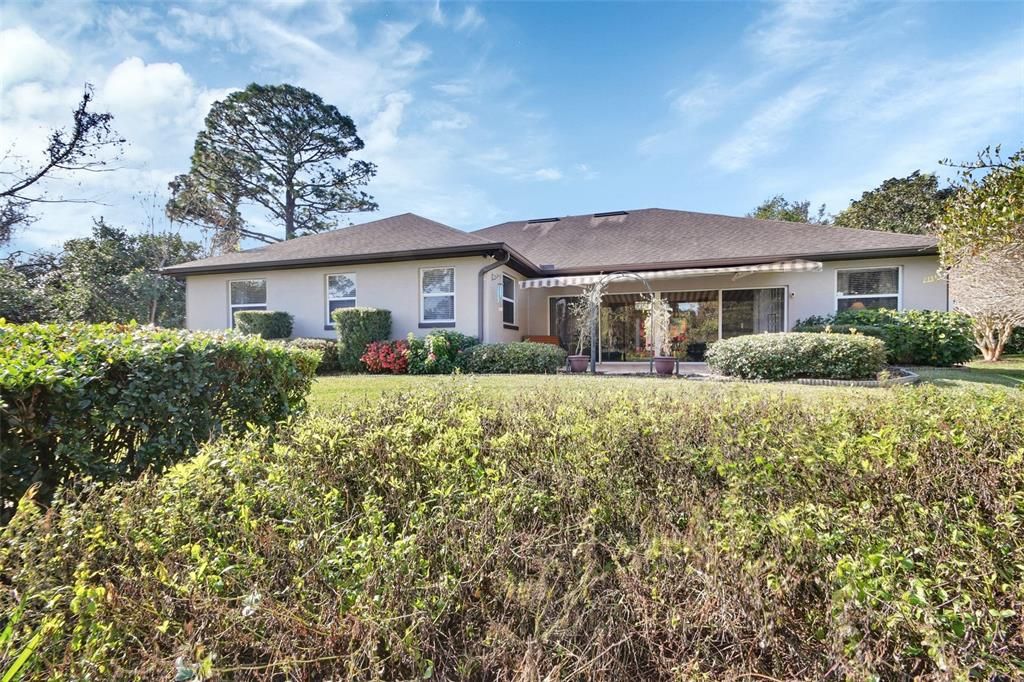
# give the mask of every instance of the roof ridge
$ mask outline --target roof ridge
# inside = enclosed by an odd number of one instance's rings
[[[468,236],[478,239],[483,243],[489,243],[488,241],[481,238],[474,234],[475,231],[468,231],[462,230],[412,212],[407,212],[393,217],[398,217],[408,215],[433,224],[461,235]]]

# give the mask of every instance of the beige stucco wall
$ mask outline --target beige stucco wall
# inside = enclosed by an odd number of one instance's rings
[[[478,336],[478,275],[481,268],[494,261],[490,257],[473,257],[360,265],[345,267],[326,267],[188,276],[186,300],[187,324],[190,329],[222,329],[229,326],[228,281],[238,279],[259,278],[267,280],[267,309],[291,312],[295,318],[293,337],[333,337],[333,331],[326,328],[326,275],[331,274],[355,274],[357,282],[357,305],[389,309],[393,316],[393,338],[403,338],[411,332],[422,336],[431,330],[419,327],[419,270],[424,267],[450,266],[456,269],[456,330]],[[834,312],[837,269],[897,265],[902,267],[902,308],[948,310],[947,283],[934,277],[938,266],[936,257],[898,258],[825,262],[822,272],[757,274],[736,279],[728,275],[650,281],[655,291],[675,291],[786,286],[788,290],[786,324],[788,329],[800,318]],[[548,335],[548,297],[579,294],[578,287],[517,290],[517,329],[506,329],[502,322],[498,288],[501,272],[521,281],[524,277],[505,265],[484,274],[484,342],[513,342],[527,335]],[[640,292],[643,287],[632,280],[611,284],[611,293]]]
[[[519,341],[525,333],[524,328],[529,317],[527,292],[518,288],[518,283],[524,279],[523,275],[506,266],[502,266],[485,274],[484,316],[485,324],[485,341],[489,343],[505,343]],[[498,293],[502,275],[507,275],[516,281],[516,324],[510,325],[516,329],[506,328],[502,318],[502,305]]]
[[[404,338],[411,332],[421,336],[430,332],[430,328],[420,328],[419,270],[425,267],[450,266],[455,268],[456,331],[476,336],[478,332],[477,288],[479,268],[495,261],[489,257],[475,256],[445,259],[279,270],[257,270],[238,273],[188,276],[186,286],[186,312],[188,329],[223,329],[229,326],[228,282],[232,280],[258,278],[267,280],[267,310],[287,311],[294,316],[293,336],[332,338],[334,331],[326,328],[326,275],[331,274],[355,274],[357,286],[357,305],[387,309],[392,312],[392,334],[394,338]],[[500,311],[494,310],[491,318],[501,327]],[[489,299],[493,304],[496,300],[496,291],[492,290]],[[496,287],[487,274],[487,284]]]
[[[836,271],[840,269],[891,266],[902,266],[902,308],[908,309],[948,310],[948,302],[946,281],[934,279],[938,268],[938,257],[895,258],[824,262],[822,272],[756,274],[734,279],[733,275],[702,276],[677,279],[650,280],[651,288],[656,291],[678,291],[716,289],[739,289],[784,286],[788,288],[786,323],[787,330],[798,320],[813,315],[829,314],[835,311]],[[524,289],[528,303],[527,328],[521,333],[536,335],[548,334],[548,298],[552,296],[576,295],[581,291],[578,287]],[[613,293],[643,292],[643,285],[637,282],[627,280],[610,284],[609,291]]]

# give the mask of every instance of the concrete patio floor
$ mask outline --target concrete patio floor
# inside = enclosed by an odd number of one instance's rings
[[[597,373],[609,375],[620,375],[647,374],[650,370],[650,362],[605,362],[597,364]],[[705,362],[679,362],[678,367],[679,375],[695,375],[704,376],[711,373]]]

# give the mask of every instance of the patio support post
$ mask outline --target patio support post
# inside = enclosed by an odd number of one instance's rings
[[[595,311],[591,316],[591,341],[590,364],[590,374],[596,374],[596,365],[597,345],[598,323],[599,311]]]

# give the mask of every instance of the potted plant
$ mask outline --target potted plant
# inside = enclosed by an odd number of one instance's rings
[[[574,373],[586,372],[590,359],[590,348],[593,330],[600,308],[600,304],[603,292],[600,284],[584,287],[583,294],[569,306],[569,314],[575,322],[578,334],[576,346],[576,353],[568,356],[569,370]]]
[[[652,295],[649,303],[648,328],[652,349],[655,355],[654,360],[655,371],[660,375],[671,375],[675,367],[676,359],[672,354],[673,340],[670,335],[671,305],[665,300]]]

